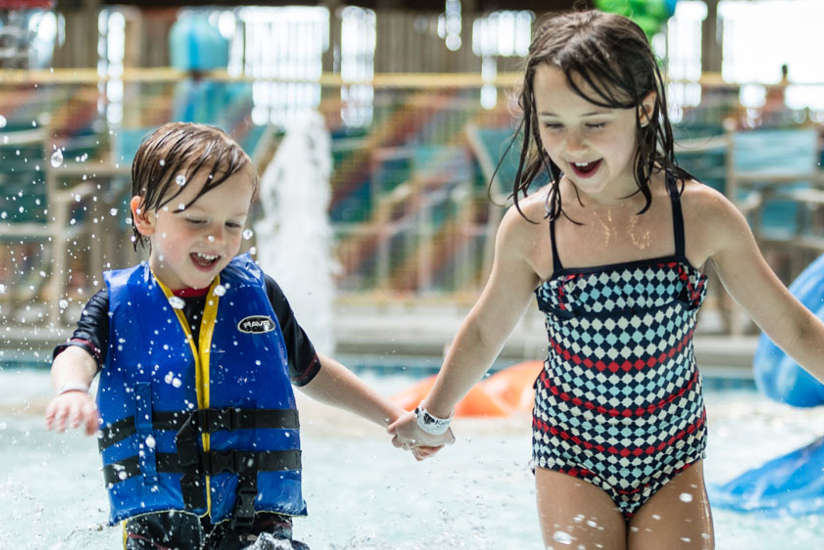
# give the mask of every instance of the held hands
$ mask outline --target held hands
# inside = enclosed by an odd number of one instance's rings
[[[393,437],[392,442],[395,447],[406,449],[411,451],[417,460],[422,460],[435,454],[445,445],[454,443],[455,439],[451,429],[447,429],[445,433],[438,435],[431,434],[424,431],[418,426],[416,412],[407,412],[401,416],[386,429]]]
[[[79,390],[72,390],[58,395],[52,399],[46,409],[45,417],[47,429],[62,433],[67,427],[76,428],[83,425],[86,435],[92,435],[98,430],[98,412],[93,398],[86,392]]]

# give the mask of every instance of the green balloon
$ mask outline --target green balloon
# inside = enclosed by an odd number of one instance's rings
[[[628,0],[596,0],[595,4],[597,8],[603,11],[620,14],[629,17],[639,25],[649,38],[660,32],[673,12],[671,8],[672,0]]]

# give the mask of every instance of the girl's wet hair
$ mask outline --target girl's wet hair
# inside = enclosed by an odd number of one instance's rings
[[[564,213],[559,190],[561,172],[545,152],[540,138],[533,86],[536,69],[543,63],[557,68],[564,72],[568,84],[579,96],[596,105],[607,108],[636,109],[636,152],[634,160],[634,173],[639,192],[645,196],[646,204],[639,213],[645,212],[651,204],[650,177],[654,170],[664,169],[671,172],[682,182],[691,175],[675,165],[672,128],[668,117],[665,88],[656,58],[642,29],[630,19],[619,15],[592,10],[565,13],[549,17],[538,24],[525,63],[524,78],[518,101],[523,115],[510,147],[523,135],[518,168],[513,185],[512,195],[516,208],[523,215],[518,203],[519,195],[526,198],[531,182],[544,170],[548,175],[551,188],[548,195],[547,216],[552,220]],[[642,102],[651,92],[655,94],[654,106],[646,124],[642,124],[640,113]],[[585,82],[587,91],[583,90],[580,84]]]
[[[141,208],[145,211],[161,209],[176,198],[198,174],[206,174],[205,183],[196,196],[187,204],[181,206],[177,211],[187,209],[204,194],[220,185],[233,175],[246,169],[250,170],[253,185],[257,190],[258,178],[250,158],[238,143],[217,127],[193,123],[171,122],[160,127],[142,141],[132,163],[132,196],[138,195],[142,198]],[[140,245],[146,245],[149,241],[133,227],[135,249]]]

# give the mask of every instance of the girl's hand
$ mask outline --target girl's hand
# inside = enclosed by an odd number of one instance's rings
[[[420,429],[417,424],[417,418],[414,412],[407,412],[399,418],[386,429],[393,436],[392,443],[396,447],[412,450],[416,458],[420,460],[432,455],[445,445],[454,443],[455,439],[451,429],[440,435],[429,434]]]
[[[80,390],[76,391],[69,391],[53,398],[47,407],[45,415],[47,429],[62,433],[67,427],[76,428],[83,424],[86,435],[92,435],[98,430],[98,415],[95,402],[89,394]]]

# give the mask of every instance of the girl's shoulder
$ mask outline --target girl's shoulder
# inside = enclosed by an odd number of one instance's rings
[[[710,186],[693,179],[684,180],[681,196],[681,203],[685,218],[701,218],[707,223],[716,218],[726,218],[728,214],[734,211],[738,211],[737,207],[721,192]]]
[[[742,239],[746,240],[750,233],[748,223],[741,210],[720,191],[694,180],[687,180],[684,185],[681,202],[687,239],[687,251],[701,260],[694,264],[698,265],[715,254],[718,250],[727,247],[732,242],[736,242]]]

